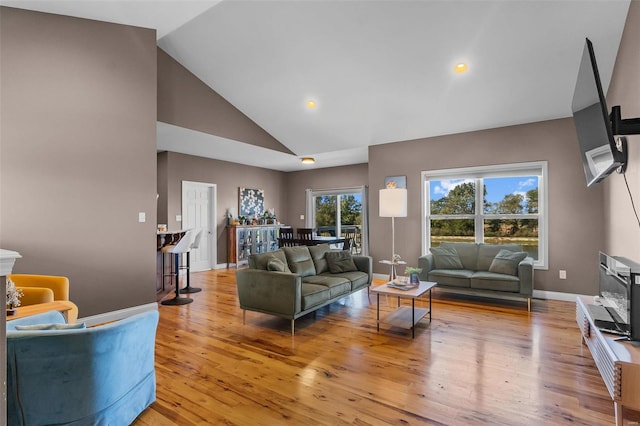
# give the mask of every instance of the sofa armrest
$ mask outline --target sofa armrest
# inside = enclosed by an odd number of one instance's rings
[[[418,258],[418,267],[422,269],[420,273],[420,280],[424,281],[428,281],[428,273],[435,268],[435,264],[433,254],[429,253]]]
[[[534,269],[533,267],[534,259],[531,257],[527,257],[521,261],[518,266],[518,276],[520,280],[520,293],[529,297],[531,297],[533,290]]]
[[[241,308],[293,318],[295,314],[301,312],[301,278],[298,274],[252,269],[241,269],[236,272],[236,278],[239,301]]]
[[[352,257],[356,266],[359,271],[364,272],[368,274],[368,281],[370,285],[373,277],[373,259],[371,256],[357,255],[352,256]]]

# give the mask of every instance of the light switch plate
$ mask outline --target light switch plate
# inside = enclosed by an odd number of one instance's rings
[[[181,222],[182,220],[182,216],[180,215],[176,215],[176,222]]]
[[[144,212],[139,212],[139,216],[138,219],[139,223],[143,223],[146,222],[146,213]]]

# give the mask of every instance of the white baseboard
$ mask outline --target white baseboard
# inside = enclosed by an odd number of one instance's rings
[[[557,292],[549,291],[538,290],[534,290],[532,297],[538,299],[557,300],[564,301],[575,302],[577,297],[581,296],[588,297],[593,297],[593,295],[589,296],[570,293]]]
[[[152,310],[158,310],[158,303],[155,302],[146,304],[104,313],[82,318],[78,318],[77,322],[84,322],[88,328],[89,327],[109,322],[116,321],[129,317],[136,314]]]

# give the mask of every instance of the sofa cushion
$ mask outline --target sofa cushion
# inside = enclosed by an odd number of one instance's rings
[[[476,243],[454,242],[448,242],[444,241],[440,243],[440,247],[446,248],[453,249],[457,252],[460,259],[462,263],[464,269],[472,270],[476,270],[477,266],[478,249],[478,245]]]
[[[498,252],[492,262],[489,268],[489,272],[517,276],[517,269],[518,265],[523,259],[527,257],[527,252],[516,252],[503,249]]]
[[[478,289],[518,293],[520,290],[520,280],[516,277],[512,275],[480,271],[473,274],[470,280],[470,287],[473,289]]]
[[[322,304],[330,299],[330,289],[326,286],[308,283],[302,283],[301,288],[301,309],[306,310],[318,305]]]
[[[329,270],[332,273],[350,272],[358,270],[349,251],[330,251],[324,254],[328,264]]]
[[[316,270],[316,274],[320,274],[329,271],[329,269],[325,255],[326,252],[330,251],[330,247],[329,244],[321,244],[313,246],[309,246],[309,251],[311,255]]]
[[[314,265],[308,246],[295,246],[293,247],[285,247],[283,248],[289,268],[292,272],[304,277],[314,275],[316,275],[315,265]]]
[[[522,246],[518,244],[479,244],[478,252],[478,256],[477,267],[474,269],[477,271],[488,271],[494,259],[498,253],[502,250],[507,250],[513,252],[522,252]]]
[[[274,258],[278,259],[283,262],[285,268],[283,272],[291,272],[287,264],[287,260],[284,253],[282,249],[277,250],[265,253],[255,254],[249,256],[249,265],[251,269],[269,270],[268,267],[269,261]]]
[[[350,282],[351,291],[355,291],[361,288],[366,287],[369,283],[369,276],[367,273],[357,270],[359,271],[354,271],[332,274],[328,272],[322,275],[328,275],[334,277],[340,277],[346,279]]]
[[[436,269],[464,269],[460,258],[455,249],[451,248],[439,247],[431,247],[429,251],[433,254],[434,260],[434,264]]]
[[[271,257],[268,261],[267,266],[267,270],[272,271],[281,272],[285,272],[286,264],[286,263],[276,257]]]
[[[321,285],[325,286],[329,288],[331,298],[344,294],[348,294],[351,290],[351,283],[347,278],[337,276],[324,274],[325,275],[317,275],[305,277],[302,282],[307,283]]]
[[[459,270],[449,269],[434,269],[428,273],[427,277],[429,281],[433,281],[439,284],[456,287],[467,288],[470,286],[469,279],[474,273],[474,271],[463,269]]]

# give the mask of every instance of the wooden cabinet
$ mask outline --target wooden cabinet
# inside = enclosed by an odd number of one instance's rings
[[[234,265],[237,267],[248,264],[248,259],[251,254],[263,253],[279,249],[278,239],[279,235],[279,229],[284,225],[232,225],[227,227],[227,267]]]
[[[618,336],[605,333],[596,328],[586,306],[593,303],[592,298],[578,297],[576,305],[576,319],[582,334],[583,341],[588,347],[606,386],[614,402],[615,419],[616,425],[623,426],[624,408],[640,410],[640,355],[640,348],[636,343],[623,340]]]

